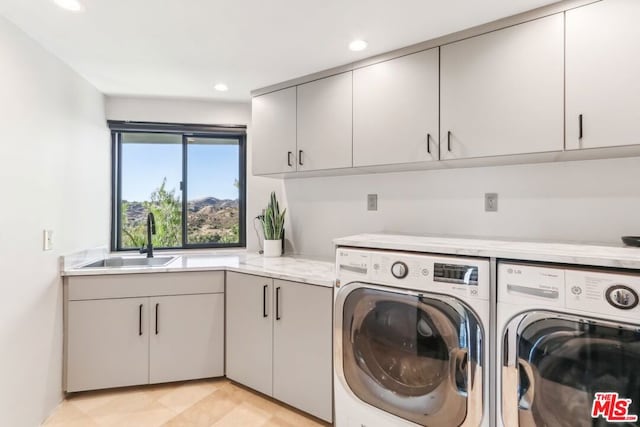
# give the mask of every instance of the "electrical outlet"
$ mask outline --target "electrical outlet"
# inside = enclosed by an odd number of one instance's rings
[[[43,249],[44,251],[48,251],[53,249],[53,230],[44,230],[43,233]]]
[[[498,194],[496,193],[485,193],[485,211],[488,212],[497,212],[498,210]]]
[[[378,199],[378,195],[376,194],[368,194],[367,197],[367,210],[370,211],[376,211],[378,210],[377,203]]]

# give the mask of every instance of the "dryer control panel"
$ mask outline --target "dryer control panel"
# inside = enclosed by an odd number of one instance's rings
[[[609,316],[624,317],[636,320],[640,317],[640,274],[618,273],[607,270],[592,270],[520,264],[504,262],[498,264],[498,302],[534,306],[542,308],[555,308],[560,311],[564,308],[597,315],[604,318]]]
[[[357,281],[419,291],[424,291],[482,299],[489,299],[489,260],[481,258],[458,257],[408,253],[391,251],[337,248],[336,266],[339,284],[344,284]]]

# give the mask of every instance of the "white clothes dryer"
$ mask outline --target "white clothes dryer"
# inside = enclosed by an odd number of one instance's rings
[[[498,269],[497,341],[499,360],[497,372],[498,377],[497,424],[501,427],[551,426],[556,427],[639,426],[640,402],[640,274],[604,269],[586,269],[574,267],[499,262]],[[613,413],[616,400],[618,406],[626,406],[625,410]]]
[[[480,258],[469,258],[377,250],[338,248],[336,265],[338,279],[336,284],[334,318],[335,423],[337,427],[402,427],[423,425],[440,427],[489,426],[488,372],[489,286],[489,260]]]

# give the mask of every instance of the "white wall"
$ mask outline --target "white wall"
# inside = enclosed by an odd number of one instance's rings
[[[292,251],[306,256],[330,259],[333,255],[332,238],[363,232],[396,232],[420,234],[445,234],[536,239],[618,242],[622,234],[640,234],[640,158],[621,159],[424,171],[352,176],[282,180],[247,176],[247,233],[249,250],[258,250],[258,243],[251,221],[267,203],[269,193],[275,190],[288,210],[287,238],[293,245]],[[108,119],[124,120],[220,124],[250,124],[251,117],[250,104],[176,99],[107,97],[106,107]],[[499,212],[484,213],[484,192],[499,192]],[[379,211],[371,212],[366,211],[366,196],[370,193],[378,193]],[[248,171],[251,171],[251,130],[248,126]]]
[[[201,100],[179,99],[171,98],[106,96],[106,115],[109,120],[146,121],[151,122],[232,125],[250,125],[251,113],[250,103],[234,102],[222,102]]]
[[[296,179],[284,181],[287,202],[292,221],[289,232],[297,252],[308,256],[333,258],[331,239],[357,233],[382,231],[421,234],[442,234],[484,236],[502,236],[511,238],[619,242],[622,235],[640,235],[640,158],[629,158],[559,163],[426,171],[340,177]],[[484,213],[484,192],[499,192],[499,212]],[[371,212],[366,211],[366,195],[370,193],[377,193],[379,211]]]
[[[109,120],[122,120],[174,123],[221,124],[247,125],[247,170],[252,171],[252,164],[251,131],[250,127],[251,117],[251,103],[223,102],[165,98],[123,97],[107,96],[106,101],[106,115]],[[247,248],[252,251],[259,250],[259,244],[253,226],[253,220],[267,203],[269,192],[276,191],[280,196],[282,189],[282,181],[259,177],[255,177],[249,172],[247,176]]]
[[[640,178],[640,158],[621,159],[424,171],[335,177],[280,180],[247,176],[248,200],[248,249],[257,250],[258,244],[251,221],[266,204],[269,192],[275,190],[288,210],[287,235],[293,246],[292,251],[306,256],[330,259],[333,255],[332,238],[363,232],[395,232],[419,234],[446,234],[533,239],[617,242],[622,234],[640,234]],[[226,124],[250,124],[250,104],[163,99],[107,97],[107,117],[118,120],[129,120]],[[486,192],[499,192],[499,212],[485,214],[483,197]],[[366,211],[366,196],[370,193],[378,193],[379,211],[371,212]],[[248,127],[248,170],[251,171],[251,131]]]
[[[109,134],[105,125],[102,95],[65,65],[38,45],[4,18],[0,18],[0,56],[2,64],[0,83],[0,178],[2,197],[0,213],[0,263],[2,295],[0,305],[0,426],[38,426],[62,398],[62,284],[59,276],[58,257],[65,253],[107,243],[109,234],[109,168]],[[54,229],[54,250],[47,252],[42,251],[42,233],[44,229]]]

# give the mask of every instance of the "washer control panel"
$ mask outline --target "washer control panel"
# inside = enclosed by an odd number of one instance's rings
[[[606,297],[608,302],[615,307],[620,309],[627,310],[635,308],[638,304],[638,293],[633,289],[623,285],[615,285],[608,288],[606,292]]]
[[[340,285],[356,281],[420,291],[425,291],[483,299],[489,299],[489,260],[482,258],[476,258],[407,253],[391,251],[337,248],[336,267]]]
[[[620,274],[613,274],[609,272],[571,270],[567,270],[565,275],[567,288],[566,295],[566,306],[573,309],[582,310],[616,316],[628,316],[636,319],[640,318],[639,296],[640,290],[640,275]]]
[[[452,264],[436,263],[434,266],[434,280],[440,282],[462,284],[473,286],[478,286],[478,267],[475,265],[468,265]]]
[[[613,273],[609,270],[592,270],[518,264],[512,263],[500,263],[498,267],[498,301],[519,304],[531,304],[537,301],[536,305],[551,307],[566,308],[608,316],[640,318],[640,274],[630,274],[625,272]]]
[[[404,262],[398,261],[394,263],[393,263],[391,267],[391,272],[394,277],[398,279],[402,279],[406,277],[408,274],[408,268],[407,266]]]

